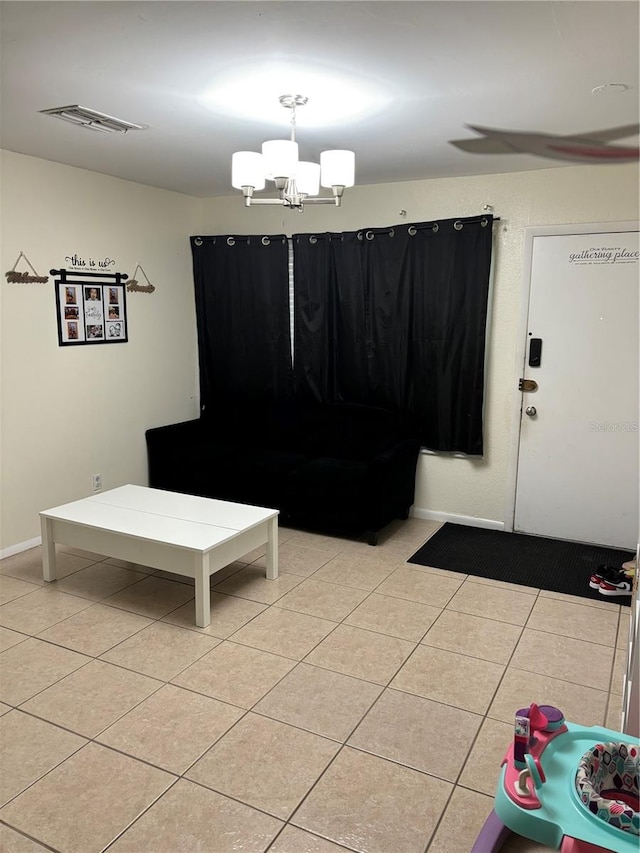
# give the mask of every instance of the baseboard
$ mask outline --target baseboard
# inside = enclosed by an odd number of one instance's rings
[[[5,558],[41,545],[41,537],[36,537],[36,538],[22,542],[4,549],[0,550],[0,560]]]
[[[504,530],[505,526],[504,522],[494,520],[449,513],[430,510],[413,506],[410,515],[417,518],[445,523],[446,522],[495,530]]]

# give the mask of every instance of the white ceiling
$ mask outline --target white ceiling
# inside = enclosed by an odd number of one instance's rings
[[[277,102],[286,91],[308,95],[311,101],[298,113],[298,136],[302,159],[317,159],[324,148],[352,148],[356,153],[356,183],[364,184],[547,168],[566,164],[525,154],[472,154],[456,149],[448,140],[477,137],[466,125],[570,135],[638,123],[638,2],[525,2],[456,2],[378,2],[358,1],[176,2],[168,1],[72,2],[1,2],[1,148],[201,197],[231,194],[230,161],[234,150],[258,150],[263,139],[287,137],[289,115]],[[149,128],[124,135],[92,132],[38,113],[43,109],[76,103]],[[628,91],[591,94],[594,87],[611,82],[628,84]],[[318,117],[318,107],[333,103],[333,116]],[[355,87],[366,94],[361,103],[347,94]]]

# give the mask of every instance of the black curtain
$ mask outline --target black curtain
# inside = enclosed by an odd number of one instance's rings
[[[418,433],[423,447],[481,455],[483,451],[482,411],[483,407],[485,336],[492,241],[492,217],[486,216],[340,234],[294,235],[294,378],[296,395],[333,403],[345,401],[384,406],[399,411]]]
[[[260,399],[272,401],[291,397],[292,384],[288,270],[288,245],[286,236],[225,236],[191,237],[197,319],[201,406],[205,410],[225,398]]]

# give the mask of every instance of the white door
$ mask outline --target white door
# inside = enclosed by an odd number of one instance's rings
[[[531,273],[525,361],[522,377],[536,381],[538,390],[523,393],[514,523],[515,531],[635,550],[638,539],[638,287],[638,229],[623,231],[532,236],[527,242],[531,247]],[[531,341],[541,339],[539,366],[529,366]]]

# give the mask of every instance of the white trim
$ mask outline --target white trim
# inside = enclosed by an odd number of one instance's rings
[[[522,392],[518,392],[518,381],[523,375],[526,353],[528,312],[530,295],[533,242],[535,237],[544,236],[559,236],[581,234],[612,233],[639,230],[638,221],[625,221],[623,222],[607,222],[532,226],[523,228],[524,234],[520,308],[515,357],[515,366],[513,384],[514,394],[511,409],[511,423],[506,490],[504,531],[513,532],[514,528],[521,421]]]
[[[482,455],[478,454],[468,454],[461,451],[452,451],[436,450],[425,447],[420,447],[420,455],[468,459],[483,459]]]
[[[504,522],[494,520],[468,516],[452,513],[434,511],[418,507],[413,507],[410,512],[410,516],[421,519],[437,521],[442,523],[449,522],[469,526],[495,530],[505,530]]]
[[[42,544],[41,536],[36,538],[19,543],[1,550],[0,553],[0,559],[3,559],[33,548]]]

